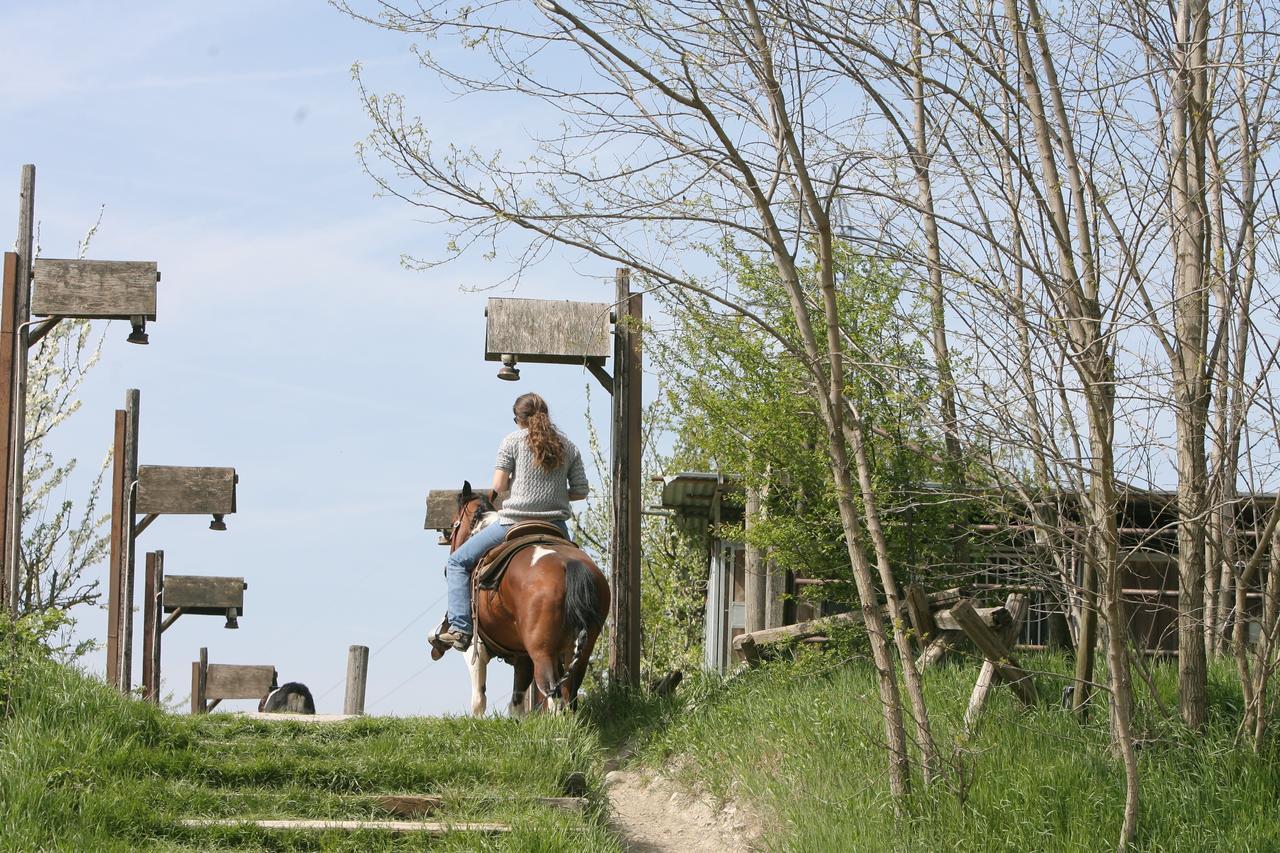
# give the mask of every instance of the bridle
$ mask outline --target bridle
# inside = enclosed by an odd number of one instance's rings
[[[485,513],[493,511],[492,503],[483,495],[477,494],[470,499],[461,504],[454,519],[449,537],[450,553],[455,551],[470,538],[476,526]]]

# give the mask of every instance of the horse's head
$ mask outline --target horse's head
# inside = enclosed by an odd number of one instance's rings
[[[487,514],[496,512],[490,497],[473,491],[469,481],[465,481],[457,499],[457,505],[449,540],[451,554],[459,548],[481,524]]]

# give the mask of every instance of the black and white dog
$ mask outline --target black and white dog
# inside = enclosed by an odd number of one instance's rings
[[[262,698],[259,704],[258,712],[276,713],[316,714],[313,698],[308,688],[303,684],[295,682],[290,682],[281,686]]]

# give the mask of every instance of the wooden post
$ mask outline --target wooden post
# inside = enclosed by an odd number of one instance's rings
[[[3,288],[0,306],[0,421],[0,481],[0,487],[7,491],[13,451],[12,432],[14,413],[14,358],[16,351],[15,320],[19,257],[15,252],[5,252],[3,259]],[[11,585],[7,559],[0,555],[0,564],[5,568],[0,573],[0,606],[6,607],[9,600],[8,591]],[[0,548],[4,547],[7,537],[9,515],[7,497],[4,503],[5,509],[0,512]]]
[[[160,703],[160,690],[162,679],[161,663],[162,659],[163,609],[162,605],[165,585],[165,565],[163,549],[155,552],[155,598],[153,604],[157,626],[155,632],[152,650],[152,671],[151,698],[156,704]]]
[[[124,539],[122,543],[120,572],[121,578],[120,685],[121,692],[128,692],[132,685],[133,610],[136,569],[135,527],[136,519],[133,509],[138,468],[137,454],[140,393],[137,389],[128,389],[125,396],[126,425],[124,451],[124,478],[122,523]]]
[[[208,709],[205,697],[208,660],[207,647],[201,647],[199,660],[192,663],[191,711],[193,715],[206,713]]]
[[[349,651],[346,687],[343,713],[347,715],[362,715],[364,710],[368,669],[369,647],[360,645],[351,645]]]
[[[109,541],[110,553],[108,567],[108,598],[106,679],[110,685],[120,688],[120,636],[122,596],[120,567],[122,563],[124,536],[125,448],[127,417],[125,410],[116,410],[115,418],[113,452],[111,525]]]
[[[615,325],[612,460],[614,515],[611,549],[611,611],[610,676],[612,683],[640,687],[640,658],[641,644],[640,601],[641,443],[641,388],[642,362],[640,325],[643,316],[641,295],[630,293],[630,271],[622,267],[616,274],[616,320]]]
[[[779,627],[787,623],[785,618],[789,592],[788,587],[788,580],[790,573],[782,569],[774,559],[766,557],[766,614],[765,629]]]
[[[912,626],[915,630],[917,643],[922,652],[926,650],[932,638],[937,632],[937,627],[930,612],[929,601],[920,585],[912,584],[906,587],[906,602]]]
[[[154,552],[148,552],[145,556],[144,590],[142,602],[143,620],[142,666],[141,677],[145,699],[153,700],[153,682],[154,650],[155,642],[158,635],[158,618],[156,572],[156,556]]]
[[[745,632],[750,633],[767,628],[767,588],[766,559],[762,549],[747,542],[745,554]],[[746,490],[745,523],[748,538],[761,520],[762,510],[762,497],[760,489],[749,486]]]
[[[28,163],[22,167],[18,218],[16,284],[14,289],[13,344],[11,367],[12,387],[9,412],[4,413],[10,420],[10,457],[6,488],[6,522],[3,557],[7,582],[7,607],[13,618],[17,618],[21,589],[21,552],[25,425],[29,327],[28,327],[34,227],[35,166]]]

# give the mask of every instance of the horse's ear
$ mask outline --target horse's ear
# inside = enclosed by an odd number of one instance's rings
[[[468,498],[472,497],[473,493],[471,484],[468,480],[464,480],[462,495],[464,498]]]

